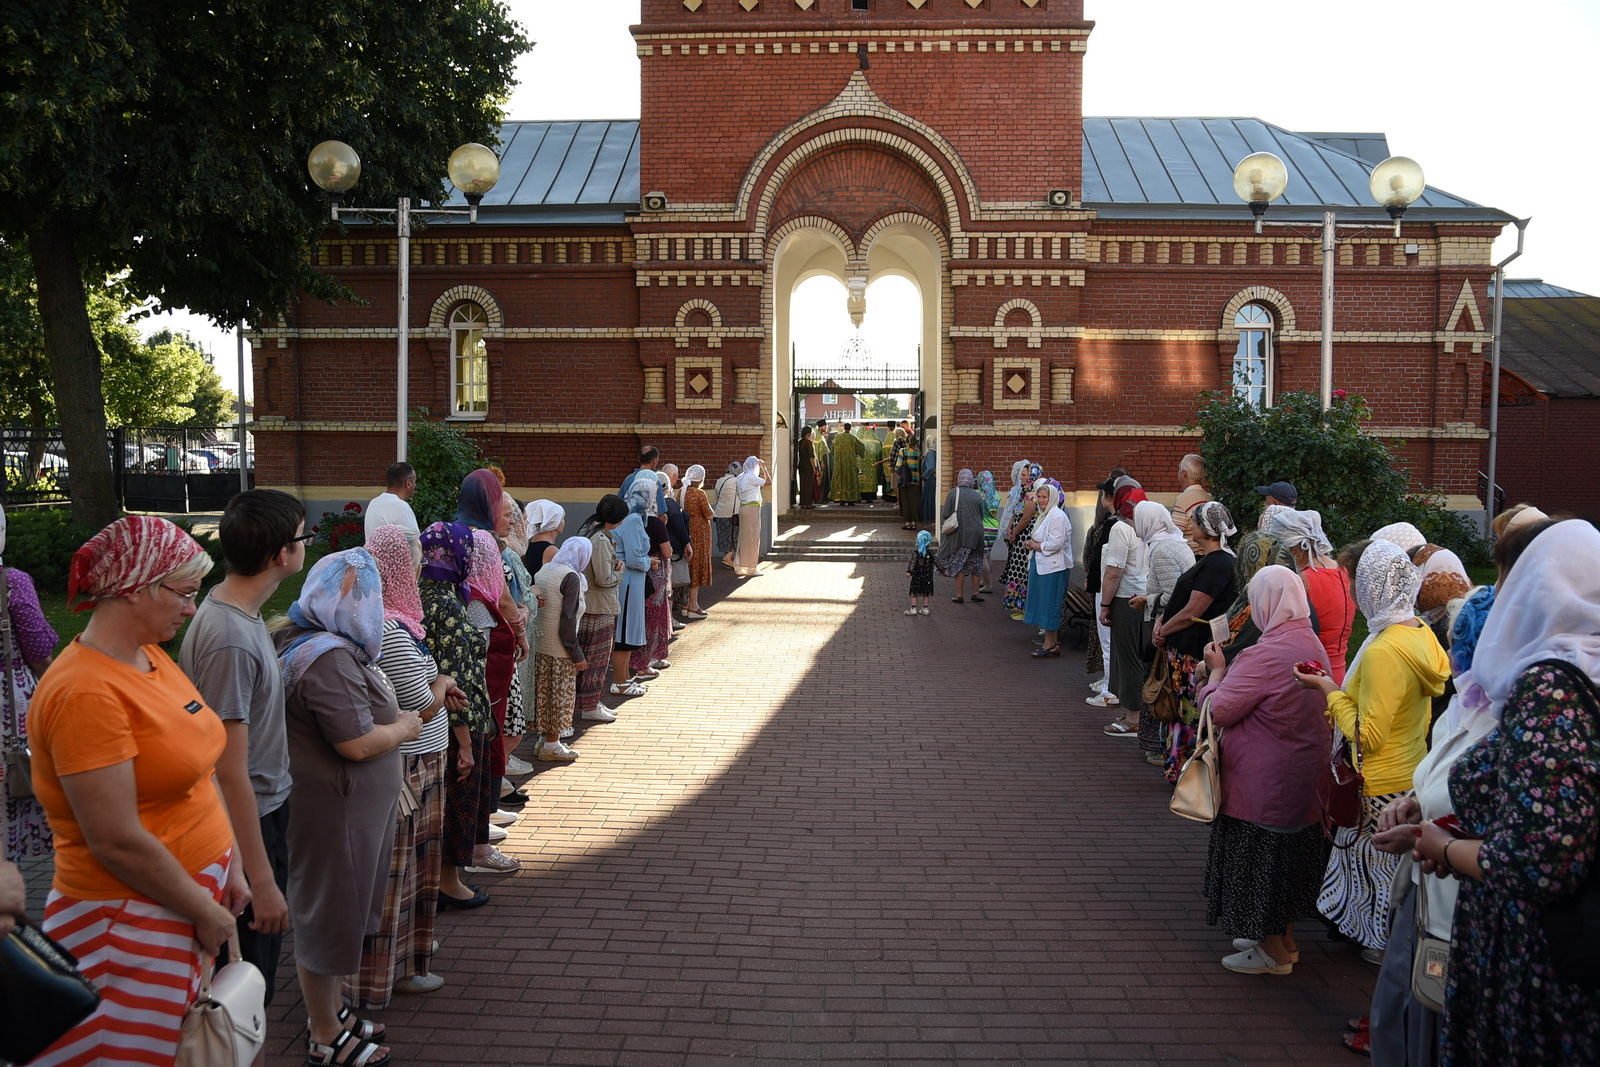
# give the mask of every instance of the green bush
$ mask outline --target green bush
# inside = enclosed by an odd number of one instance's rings
[[[311,528],[311,532],[316,535],[312,544],[323,547],[330,551],[340,551],[365,546],[365,518],[363,506],[358,502],[352,501],[345,504],[341,511],[323,513],[318,523]]]
[[[466,476],[486,462],[479,446],[458,427],[444,422],[426,420],[426,412],[412,412],[408,436],[407,459],[417,471],[417,489],[410,503],[422,529],[438,521],[453,521],[458,507],[460,486]]]
[[[1301,507],[1320,511],[1328,537],[1337,545],[1349,544],[1394,521],[1414,523],[1430,541],[1454,550],[1468,567],[1489,563],[1489,547],[1465,518],[1447,510],[1438,492],[1414,492],[1383,441],[1361,430],[1371,414],[1363,398],[1336,390],[1332,407],[1323,413],[1319,397],[1308,393],[1284,393],[1273,407],[1258,411],[1232,392],[1205,392],[1194,423],[1204,435],[1201,453],[1214,494],[1228,506],[1240,530],[1255,528],[1264,503],[1254,487],[1284,480],[1297,486]]]
[[[27,572],[41,591],[64,596],[70,574],[71,560],[77,549],[99,532],[99,528],[72,523],[69,510],[64,508],[28,508],[9,511],[6,516],[7,528],[5,563]],[[222,554],[218,540],[211,534],[194,534],[190,520],[180,519],[175,522],[198,541],[217,565],[207,579],[208,586],[222,578]]]

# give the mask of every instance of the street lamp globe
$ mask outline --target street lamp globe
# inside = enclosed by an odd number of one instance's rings
[[[307,164],[309,174],[316,185],[332,196],[341,196],[356,184],[361,172],[361,161],[355,150],[345,143],[337,140],[326,140],[316,145],[308,155]]]
[[[1280,158],[1269,152],[1258,152],[1247,156],[1238,163],[1234,170],[1233,183],[1236,194],[1251,206],[1251,211],[1259,217],[1264,213],[1268,204],[1284,194],[1288,181],[1287,167]]]
[[[476,143],[468,143],[460,146],[448,157],[447,172],[450,180],[454,186],[464,194],[469,204],[475,205],[480,202],[484,194],[491,190],[497,182],[499,173],[499,160],[493,151],[484,145]]]
[[[1398,219],[1425,191],[1425,181],[1422,167],[1412,159],[1402,156],[1391,156],[1374,168],[1370,181],[1370,190],[1374,199],[1387,210],[1392,218]]]

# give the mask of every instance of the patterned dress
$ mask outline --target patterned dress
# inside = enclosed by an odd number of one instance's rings
[[[1029,514],[1025,521],[1017,521],[1008,550],[1007,562],[1002,575],[1003,589],[1003,606],[1015,617],[1020,618],[1026,607],[1029,572],[1030,550],[1023,546],[1030,535],[1035,516]],[[1024,514],[1032,505],[1025,500]]]
[[[1482,836],[1482,882],[1462,880],[1455,916],[1441,1054],[1443,1067],[1514,1064],[1527,1067],[1600,1063],[1600,993],[1561,980],[1553,974],[1541,918],[1542,907],[1578,892],[1597,864],[1596,825],[1600,815],[1600,726],[1565,673],[1537,664],[1521,676],[1507,700],[1501,725],[1464,753],[1450,771],[1450,792],[1460,821],[1470,834]]]
[[[0,574],[7,585],[8,614],[0,620],[0,627],[9,628],[13,659],[4,666],[7,676],[0,684],[9,683],[9,699],[0,699],[0,744],[7,752],[27,748],[27,711],[37,680],[28,664],[49,659],[59,638],[43,615],[31,577],[24,571],[7,567]],[[18,860],[25,857],[49,854],[53,849],[53,839],[40,804],[31,796],[13,796],[4,779],[4,762],[0,763],[0,858]]]
[[[684,510],[688,518],[693,553],[689,563],[689,586],[694,587],[706,587],[712,584],[713,569],[712,554],[712,526],[713,510],[707,497],[702,489],[691,487],[685,491]]]

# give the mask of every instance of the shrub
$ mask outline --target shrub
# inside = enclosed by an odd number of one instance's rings
[[[1338,546],[1366,537],[1372,530],[1396,521],[1412,522],[1433,542],[1454,550],[1468,566],[1484,565],[1489,559],[1488,548],[1471,524],[1445,508],[1440,494],[1430,491],[1414,492],[1383,441],[1361,430],[1371,413],[1362,397],[1337,391],[1329,411],[1322,412],[1319,397],[1308,393],[1284,393],[1273,407],[1258,411],[1232,392],[1202,392],[1202,405],[1190,427],[1198,425],[1204,436],[1201,450],[1213,493],[1228,506],[1241,530],[1255,527],[1264,504],[1254,487],[1283,479],[1297,486],[1302,507],[1320,511],[1328,537]]]
[[[101,529],[72,523],[69,508],[27,508],[7,512],[7,533],[4,557],[5,563],[27,572],[40,590],[64,596],[69,579],[72,555]],[[195,534],[191,520],[178,519],[174,522],[196,539],[218,566],[206,578],[207,585],[220,580],[223,574],[221,545],[215,536],[207,533]]]
[[[486,463],[480,447],[458,427],[444,422],[427,420],[424,412],[413,412],[408,435],[407,458],[417,472],[417,489],[410,503],[422,529],[438,521],[453,521],[458,507],[460,486],[465,476]]]
[[[351,500],[338,512],[325,512],[317,525],[313,526],[311,532],[316,535],[312,544],[325,547],[329,551],[338,551],[365,546],[365,519],[363,505]]]

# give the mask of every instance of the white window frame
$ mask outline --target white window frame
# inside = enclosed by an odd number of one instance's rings
[[[1231,387],[1234,395],[1242,397],[1259,411],[1272,406],[1275,387],[1275,346],[1274,341],[1275,321],[1270,307],[1253,301],[1244,305],[1235,315],[1233,324],[1238,334],[1231,370]],[[1253,357],[1248,354],[1248,347],[1259,345],[1259,355]],[[1259,366],[1259,377],[1249,373],[1251,363]],[[1241,380],[1241,369],[1247,371],[1247,376]]]
[[[488,324],[487,312],[477,303],[464,302],[452,310],[450,318],[451,374],[449,402],[451,420],[482,420],[487,418],[490,393],[486,344],[483,336]]]
[[[834,393],[824,393],[822,396],[822,402],[824,406],[833,405],[838,402],[838,394]]]

